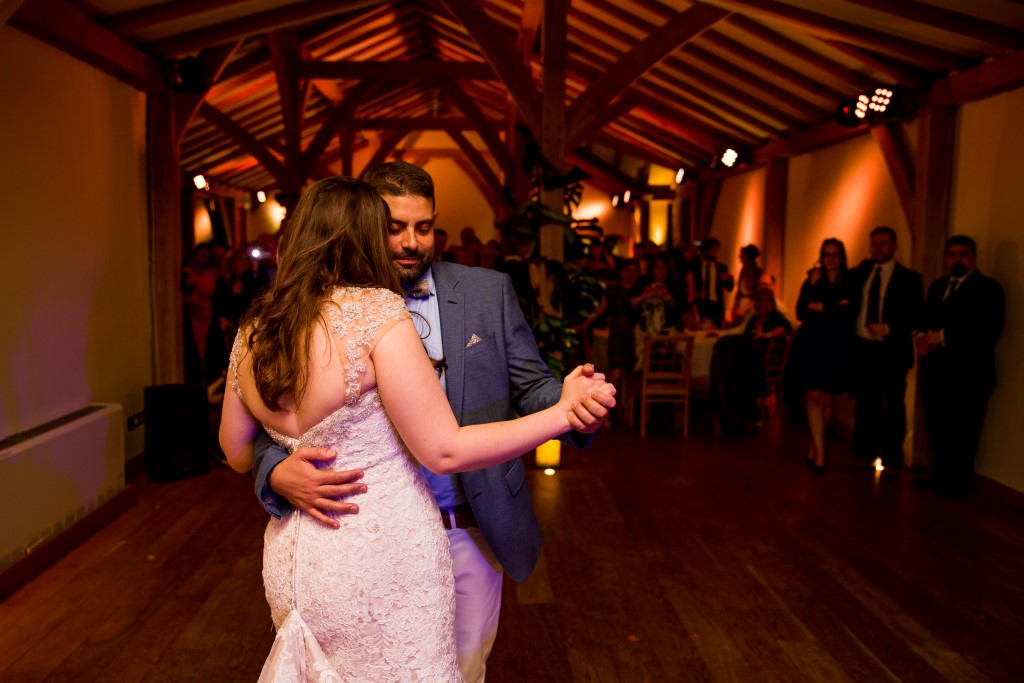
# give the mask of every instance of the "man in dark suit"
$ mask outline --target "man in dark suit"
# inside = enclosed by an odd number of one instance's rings
[[[913,332],[917,329],[923,306],[923,281],[920,274],[895,262],[896,236],[891,227],[879,226],[870,233],[869,257],[853,271],[854,294],[858,296],[855,349],[856,372],[853,384],[856,406],[853,450],[858,457],[870,460],[880,456],[886,468],[900,468],[903,462],[902,447],[906,431],[906,410],[905,405],[906,373],[914,364]]]
[[[717,261],[717,257],[720,250],[720,242],[715,238],[707,238],[700,243],[700,259],[694,267],[694,287],[698,310],[702,318],[711,320],[719,330],[723,326],[725,307],[725,293],[733,291],[734,279],[729,273],[726,265]]]
[[[509,276],[495,271],[434,260],[434,222],[436,217],[433,181],[423,169],[402,161],[383,164],[369,171],[365,178],[387,201],[391,218],[387,236],[394,263],[407,294],[406,302],[429,355],[442,367],[441,380],[460,426],[498,421],[536,412],[558,402],[562,384],[553,378],[539,354],[531,329],[526,323]],[[456,636],[460,666],[465,681],[483,681],[486,661],[497,631],[503,571],[517,581],[526,580],[538,560],[541,540],[522,461],[517,459],[489,468],[445,477],[424,470],[448,533],[456,584]],[[278,517],[295,507],[336,528],[337,522],[321,512],[357,512],[353,505],[337,499],[366,489],[354,482],[359,473],[319,470],[314,463],[333,457],[320,449],[303,448],[290,455],[264,437],[257,440],[253,469],[257,495],[267,512]],[[570,421],[577,431],[566,435],[574,445],[585,447],[614,404],[614,397],[604,394],[580,402]]]
[[[976,243],[969,237],[957,235],[947,239],[944,252],[945,275],[934,281],[929,288],[923,329],[917,338],[920,360],[920,389],[931,455],[931,475],[926,482],[944,494],[957,495],[969,490],[973,478],[975,454],[983,425],[988,399],[996,384],[995,358],[994,349],[1003,327],[1005,298],[1001,284],[976,270]]]

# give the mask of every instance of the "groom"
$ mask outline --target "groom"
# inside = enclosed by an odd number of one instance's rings
[[[508,275],[434,260],[435,191],[430,175],[417,166],[399,160],[370,169],[364,180],[379,191],[390,208],[391,221],[387,235],[396,270],[407,291],[406,301],[429,356],[446,366],[440,377],[459,425],[486,423],[537,412],[557,402],[562,388],[540,357],[531,331],[524,318]],[[528,578],[540,553],[540,536],[521,460],[516,459],[491,468],[447,476],[424,471],[434,493],[449,538],[456,584],[456,635],[461,672],[467,682],[484,680],[486,660],[497,634],[503,570],[518,582]],[[257,494],[266,511],[277,517],[295,507],[332,526],[339,524],[322,512],[357,512],[356,506],[338,499],[367,489],[358,479],[363,473],[319,470],[315,463],[334,459],[327,449],[301,448],[290,456],[263,435],[256,443],[254,470]],[[565,436],[578,447],[586,447],[616,401],[609,394],[600,393],[579,403],[569,420],[577,431]]]

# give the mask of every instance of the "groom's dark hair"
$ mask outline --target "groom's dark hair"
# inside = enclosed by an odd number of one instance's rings
[[[365,174],[364,181],[376,189],[381,196],[398,196],[421,197],[429,199],[433,205],[435,200],[434,193],[434,186],[431,176],[423,169],[408,162],[399,160],[378,165]]]

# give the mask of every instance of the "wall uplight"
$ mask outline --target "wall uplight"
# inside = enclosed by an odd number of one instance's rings
[[[677,172],[675,176],[675,181],[677,185],[682,183],[685,177],[685,168],[680,167]]]

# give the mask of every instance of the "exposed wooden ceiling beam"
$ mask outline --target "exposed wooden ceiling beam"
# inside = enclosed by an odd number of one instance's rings
[[[496,199],[502,195],[502,184],[482,154],[460,132],[451,130],[446,133],[458,146],[482,180],[482,189],[486,188],[490,190],[490,194]],[[498,207],[501,204],[499,200]]]
[[[699,4],[687,10],[679,13],[637,45],[588,87],[573,103],[566,114],[569,128],[568,139],[580,139],[580,130],[592,128],[595,119],[601,118],[607,104],[614,101],[639,78],[683,44],[699,35],[716,23],[729,15],[727,11]]]
[[[497,162],[499,167],[506,178],[510,176],[514,163],[512,156],[498,133],[498,128],[504,121],[488,119],[486,115],[463,89],[456,84],[449,83],[442,85],[442,90],[454,104],[473,124]]]
[[[302,2],[257,13],[154,41],[147,46],[150,52],[163,56],[174,56],[283,28],[300,25],[321,17],[357,12],[381,4],[385,0],[350,0],[342,5],[335,0],[307,0]]]
[[[833,120],[811,129],[794,134],[786,138],[780,138],[758,148],[753,153],[753,163],[764,163],[776,157],[788,157],[806,153],[856,137],[867,134],[869,129],[865,126],[855,127],[845,127]]]
[[[595,138],[596,143],[622,153],[627,154],[637,159],[649,161],[670,169],[678,167],[682,155],[660,149],[643,140],[637,138],[630,133],[626,132],[622,135],[615,135],[610,131],[605,131]]]
[[[629,189],[635,192],[646,186],[646,181],[641,179],[630,176],[617,168],[610,166],[603,160],[588,149],[580,147],[569,153],[572,158],[577,161],[583,170],[590,173],[595,171],[606,178],[613,181],[624,189]]]
[[[361,81],[349,90],[342,101],[330,111],[313,140],[303,154],[303,164],[305,168],[311,168],[313,163],[320,158],[333,136],[337,133],[340,126],[349,122],[361,102],[378,87],[378,83],[371,81]]]
[[[870,130],[874,139],[879,146],[893,182],[908,225],[914,225],[913,215],[915,187],[915,175],[910,148],[905,138],[902,128],[897,124],[890,123],[872,126]]]
[[[921,69],[913,67],[901,62],[872,53],[865,49],[854,47],[838,41],[824,41],[830,46],[873,70],[884,74],[895,83],[911,87],[916,87],[931,80],[932,74]]]
[[[156,61],[114,33],[98,25],[76,8],[60,0],[27,0],[7,19],[10,25],[142,91],[154,93],[166,91],[166,85],[160,67]]]
[[[0,26],[4,25],[25,0],[0,0]]]
[[[245,4],[249,0],[169,0],[155,5],[144,6],[128,11],[103,17],[96,17],[95,20],[111,30],[123,35],[150,28],[157,25],[180,20],[234,5]]]
[[[306,85],[298,75],[298,43],[293,33],[283,30],[273,32],[267,35],[267,41],[276,78],[280,107],[284,124],[285,140],[285,181],[289,190],[296,191],[301,188],[303,179],[301,145],[301,133],[304,121]]]
[[[929,99],[930,104],[960,104],[995,94],[1024,85],[1024,50],[1020,50],[1005,56],[999,57],[978,66],[950,76],[935,84],[930,92]]]
[[[781,35],[743,15],[733,14],[729,21],[730,26],[743,31],[756,39],[769,45],[776,53],[788,55],[798,63],[827,74],[836,84],[847,84],[851,93],[865,88],[872,84],[871,77],[853,70]]]
[[[963,67],[966,60],[949,52],[917,43],[911,40],[856,24],[839,20],[826,15],[806,10],[774,0],[706,0],[714,4],[724,5],[737,12],[741,8],[748,8],[772,21],[782,23],[799,29],[826,41],[833,40],[881,52],[918,65],[929,65],[933,68],[946,72]]]
[[[858,5],[870,7],[885,13],[902,17],[924,25],[933,27],[959,35],[967,36],[986,43],[1012,48],[1024,47],[1024,33],[1013,28],[980,19],[970,15],[943,8],[915,0],[857,0]]]
[[[380,117],[353,119],[353,128],[357,130],[393,130],[410,132],[416,130],[464,131],[476,129],[469,119],[462,117],[440,117],[422,116],[420,117],[394,117],[390,118]]]
[[[180,144],[181,139],[188,125],[204,98],[206,93],[175,93],[174,102],[175,114],[174,127],[175,139]],[[221,46],[203,51],[198,58],[207,65],[211,78],[211,83],[216,83],[225,69],[226,65],[241,46],[242,40],[233,44]]]
[[[462,25],[475,41],[478,47],[508,90],[513,102],[529,128],[535,132],[540,130],[540,95],[531,75],[518,60],[512,42],[503,38],[504,32],[498,24],[488,16],[485,10],[475,2],[466,2],[462,0],[439,0]]]
[[[300,65],[300,76],[313,79],[371,79],[393,81],[415,81],[439,79],[466,80],[486,80],[498,79],[490,65],[485,62],[450,62],[427,59],[412,60],[380,61],[303,61]]]
[[[632,95],[625,95],[617,99],[609,105],[602,108],[599,116],[588,116],[586,121],[578,122],[578,125],[573,126],[565,144],[567,149],[574,149],[584,144],[611,121],[617,120],[638,105]]]
[[[381,138],[380,145],[373,155],[368,161],[360,175],[360,179],[365,175],[367,171],[383,163],[392,152],[394,151],[398,144],[407,135],[409,131],[392,131]]]
[[[216,126],[230,138],[259,161],[268,172],[272,174],[279,183],[285,183],[285,169],[282,163],[262,144],[245,129],[223,112],[204,102],[200,107],[198,113],[209,122]]]

